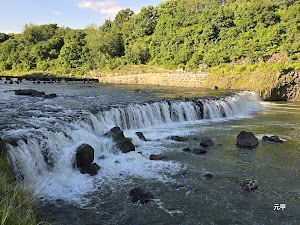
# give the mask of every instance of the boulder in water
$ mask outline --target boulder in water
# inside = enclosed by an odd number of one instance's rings
[[[124,138],[126,137],[119,139],[115,140],[117,144],[117,146],[122,152],[123,153],[127,153],[131,151],[135,151],[135,146],[129,138]]]
[[[140,140],[147,141],[147,140],[142,132],[138,132],[134,133],[139,137]]]
[[[210,173],[205,173],[203,176],[203,178],[208,179],[212,179],[213,175]]]
[[[265,141],[267,141],[279,143],[283,143],[283,142],[278,136],[274,135],[275,136],[269,136],[271,137],[265,136],[263,136],[262,140]]]
[[[77,148],[76,155],[76,166],[79,168],[85,167],[90,165],[93,162],[94,158],[94,150],[90,145],[86,144],[83,144]]]
[[[237,181],[240,185],[242,190],[247,191],[254,190],[258,188],[258,181],[253,179],[242,179]]]
[[[36,90],[30,89],[21,89],[19,90],[15,90],[15,95],[23,95],[35,97],[43,97],[45,96],[45,92],[40,92]]]
[[[151,154],[149,158],[151,160],[162,160],[167,158],[167,157],[159,155]]]
[[[109,137],[113,139],[123,138],[125,137],[123,131],[119,128],[121,127],[117,127],[117,126],[112,128],[105,134],[103,135]]]
[[[58,96],[54,93],[50,94],[43,96],[47,99],[51,99],[56,97]]]
[[[135,151],[135,147],[131,140],[130,139],[125,137],[123,131],[118,127],[114,127],[108,131],[104,136],[105,136],[109,137],[113,139],[117,146],[123,153],[127,153],[131,151]]]
[[[187,147],[182,149],[184,152],[190,152],[191,150],[191,148],[190,147]]]
[[[243,147],[254,147],[258,145],[258,140],[252,132],[241,131],[237,137],[236,136],[237,144],[238,146]]]
[[[207,152],[207,150],[203,149],[192,149],[191,153],[192,152],[194,154],[206,154]]]
[[[81,173],[83,174],[96,175],[100,169],[100,166],[95,163],[93,163],[87,166],[82,167],[80,170]]]
[[[176,135],[174,136],[170,136],[166,139],[171,140],[172,140],[180,142],[186,141],[189,139],[185,137],[181,137]]]
[[[146,192],[143,188],[139,187],[135,187],[137,188],[134,188],[130,191],[129,196],[131,199],[133,203],[135,203],[140,202],[141,204],[145,204],[149,202],[150,200],[154,198],[153,194],[149,192]]]
[[[213,140],[207,137],[203,137],[205,138],[201,138],[200,146],[205,147],[210,147],[214,145],[214,142],[212,141]]]

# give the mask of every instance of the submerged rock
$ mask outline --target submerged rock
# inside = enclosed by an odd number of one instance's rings
[[[30,89],[25,89],[21,90],[21,89],[19,90],[15,90],[15,95],[23,95],[35,97],[43,97],[45,96],[45,92],[40,92],[36,90]]]
[[[123,153],[127,153],[131,151],[135,151],[135,146],[129,138],[124,138],[116,140],[117,146],[122,152]]]
[[[206,154],[207,152],[207,150],[203,149],[192,149],[191,153],[192,152],[194,154]]]
[[[240,185],[242,189],[242,190],[247,191],[254,190],[258,188],[258,181],[253,179],[242,179],[237,181]]]
[[[271,137],[265,136],[263,136],[262,140],[265,141],[267,141],[279,143],[283,143],[283,142],[278,136],[274,135],[275,136],[269,136]]]
[[[108,159],[107,158],[107,156],[103,155],[102,155],[97,158],[100,160]]]
[[[172,140],[180,142],[186,141],[189,139],[185,137],[181,137],[176,135],[177,136],[170,136],[166,139],[171,140]]]
[[[185,152],[190,152],[191,150],[191,148],[189,147],[185,147],[187,148],[181,149]]]
[[[43,96],[47,99],[51,99],[56,97],[58,96],[54,93],[50,94]]]
[[[236,136],[237,145],[241,147],[254,147],[258,145],[258,140],[252,132],[241,131],[237,137]]]
[[[109,137],[113,139],[117,146],[122,152],[123,153],[127,153],[131,151],[135,151],[135,146],[130,139],[125,137],[123,131],[119,128],[121,127],[114,127],[108,131],[104,136],[105,136]]]
[[[124,138],[124,134],[122,130],[121,131],[120,127],[116,127],[118,126],[112,128],[105,134],[103,135],[109,137],[113,139]]]
[[[131,199],[133,203],[141,202],[139,203],[144,204],[145,204],[149,202],[150,200],[154,198],[153,194],[149,192],[147,192],[143,189],[141,187],[138,187],[134,188],[130,191],[129,196]]]
[[[214,176],[210,173],[205,173],[203,176],[203,178],[208,179],[212,179],[213,177]]]
[[[203,137],[205,138],[201,138],[200,145],[200,146],[205,147],[210,147],[214,145],[214,142],[212,141],[213,140],[207,137]]]
[[[135,133],[139,138],[140,139],[144,141],[148,141],[147,140],[142,132],[137,132]]]
[[[95,163],[93,163],[87,166],[82,167],[80,170],[81,173],[83,174],[96,175],[100,169],[100,166]]]
[[[36,90],[30,89],[22,89],[18,90],[15,90],[15,95],[22,95],[36,97],[43,97],[47,99],[49,99],[57,97],[58,96],[54,93],[46,95],[45,92],[41,92]]]
[[[162,160],[167,158],[167,157],[159,155],[151,154],[149,158],[151,160]]]
[[[90,165],[93,162],[94,158],[94,150],[90,145],[86,144],[83,144],[77,148],[76,155],[76,166],[79,168],[85,167]]]

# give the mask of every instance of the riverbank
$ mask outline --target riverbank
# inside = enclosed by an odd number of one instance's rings
[[[291,60],[286,55],[279,53],[277,53],[257,63],[251,63],[246,60],[222,65],[209,68],[205,67],[197,71],[186,71],[184,70],[170,71],[162,73],[122,74],[108,74],[99,78],[99,83],[110,84],[135,84],[152,85],[181,87],[214,88],[238,90],[250,90],[258,92],[262,99],[268,101],[273,101],[300,100],[300,62]]]
[[[300,100],[300,64],[298,60],[293,62],[280,60],[275,62],[264,62],[264,61],[253,64],[245,63],[235,63],[227,64],[211,68],[210,71],[210,75],[207,80],[203,83],[202,87],[212,87],[216,86],[223,89],[233,89],[252,90],[259,93],[263,100],[271,101]]]
[[[213,88],[239,90],[253,90],[260,94],[262,99],[268,101],[273,101],[300,100],[300,60],[292,60],[282,53],[276,53],[256,63],[251,63],[246,59],[232,63],[224,64],[210,68],[204,65],[197,70],[187,71],[182,68],[175,70],[169,70],[157,67],[146,65],[128,65],[114,70],[106,71],[91,71],[86,74],[79,77],[71,74],[65,75],[54,74],[50,72],[36,71],[30,72],[23,74],[17,73],[13,79],[23,79],[35,81],[39,80],[45,82],[58,82],[62,80],[69,81],[98,82],[104,84],[127,84],[150,85],[182,87],[207,88]],[[9,76],[9,74],[4,72],[5,76]]]
[[[0,191],[0,218],[1,224],[10,225],[17,225],[15,224],[24,225],[28,225],[43,224],[38,221],[38,218],[34,208],[34,201],[31,192],[23,187],[15,181],[12,169],[12,166],[9,159],[6,145],[4,141],[0,138],[0,184],[1,182]]]

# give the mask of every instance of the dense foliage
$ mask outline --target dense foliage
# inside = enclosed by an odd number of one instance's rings
[[[110,70],[130,64],[146,64],[170,68],[183,67],[189,69],[196,69],[201,63],[213,66],[246,58],[252,62],[261,60],[264,56],[279,52],[283,52],[294,60],[298,60],[300,56],[300,0],[227,0],[223,1],[217,0],[167,0],[156,7],[151,6],[142,8],[140,13],[136,14],[130,9],[121,10],[113,21],[107,20],[100,26],[90,26],[83,30],[75,30],[63,27],[59,27],[55,24],[39,25],[26,24],[22,34],[7,35],[0,32],[0,71],[52,71],[59,74],[68,73],[83,74],[91,70]]]

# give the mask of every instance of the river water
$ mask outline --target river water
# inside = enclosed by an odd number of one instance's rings
[[[132,86],[85,84],[74,82],[36,85],[28,81],[17,84],[10,85],[0,81],[1,136],[10,140],[10,154],[17,177],[25,186],[31,189],[36,197],[40,215],[51,224],[124,224],[136,225],[155,224],[159,225],[230,224],[300,224],[299,208],[300,204],[300,133],[300,104],[295,102],[280,102],[276,103],[262,102],[254,92],[235,92],[195,89]],[[76,150],[82,143],[89,143],[95,150],[95,161],[101,168],[96,176],[84,175],[72,167]],[[131,138],[136,147],[136,151],[124,154],[117,149],[112,140],[102,135],[116,125],[122,128],[126,137]],[[139,185],[156,196],[147,205],[133,204],[128,197],[129,190]],[[236,147],[236,137],[241,130],[252,131],[259,140],[259,146],[253,149],[245,149]],[[182,151],[184,147],[198,148],[201,137],[211,137],[216,144],[204,155],[195,155]],[[52,99],[47,99],[24,96],[16,96],[12,90],[30,88],[48,93],[56,93],[59,97]],[[243,191],[236,180],[249,178],[258,180],[259,185],[256,191]],[[260,141],[263,135],[277,135],[285,142],[281,144]],[[187,137],[187,142],[178,142],[166,139],[172,134]],[[160,154],[166,156],[166,161],[149,161],[150,154]],[[143,142],[135,135],[136,130],[142,132],[149,141]],[[285,204],[280,210],[274,210],[274,204]],[[207,179],[202,176],[207,173],[212,173],[213,179]]]

